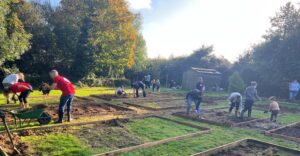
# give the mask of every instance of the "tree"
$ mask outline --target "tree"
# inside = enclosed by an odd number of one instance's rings
[[[14,61],[17,59],[30,48],[30,43],[29,41],[31,37],[31,34],[27,33],[24,29],[23,23],[22,23],[17,14],[16,9],[21,3],[19,0],[1,0],[0,3],[0,56],[1,54],[0,61],[0,66],[3,66],[4,63],[8,61]]]
[[[228,90],[231,92],[236,92],[243,93],[245,85],[243,80],[238,72],[234,72],[229,78],[229,83]]]

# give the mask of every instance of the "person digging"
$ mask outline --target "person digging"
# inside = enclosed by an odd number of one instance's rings
[[[50,88],[52,90],[56,89],[61,90],[62,94],[60,98],[58,113],[59,118],[58,119],[55,123],[58,124],[63,122],[64,112],[65,106],[67,106],[67,121],[69,122],[72,120],[71,115],[71,111],[74,95],[75,97],[75,90],[72,84],[68,79],[64,77],[59,75],[58,71],[54,70],[52,70],[49,74],[50,76],[53,80],[54,81]]]
[[[142,89],[143,95],[143,97],[146,97],[145,85],[142,81],[139,81],[134,83],[133,82],[132,86],[134,93],[134,94],[137,99],[139,96],[139,89]]]
[[[195,113],[196,111],[196,114],[200,117],[198,118],[202,118],[201,113],[200,105],[202,101],[203,96],[203,92],[197,89],[195,89],[190,91],[189,91],[186,96],[186,101],[187,107],[186,114],[189,115],[190,113],[190,111],[192,107],[192,103],[194,102],[196,106]]]
[[[19,94],[18,99],[20,103],[20,107],[23,108],[29,108],[29,105],[27,99],[30,93],[33,92],[32,87],[30,84],[23,82],[19,82],[17,83],[16,83],[10,86],[9,89],[3,94],[7,94],[6,95],[10,93],[11,92],[15,95],[17,95],[17,93],[20,93],[20,96]]]
[[[248,118],[251,118],[252,110],[252,106],[254,105],[255,101],[260,100],[260,97],[258,95],[256,87],[257,89],[257,83],[254,81],[252,81],[250,86],[247,87],[245,91],[245,104],[243,110],[242,110],[240,118],[243,120],[243,116],[246,111],[248,111]]]
[[[11,103],[10,102],[9,94],[5,94],[5,93],[9,93],[9,88],[14,84],[18,82],[25,82],[24,78],[24,74],[20,72],[21,73],[15,74],[11,74],[7,76],[3,79],[2,84],[4,88],[4,95],[6,99],[7,104]],[[15,93],[12,97],[12,99],[16,104],[17,99]]]
[[[229,116],[234,108],[235,108],[235,117],[238,117],[240,112],[241,112],[242,108],[241,110],[242,106],[241,108],[242,99],[242,95],[241,94],[237,92],[233,92],[233,94],[232,92],[228,98],[229,106]]]

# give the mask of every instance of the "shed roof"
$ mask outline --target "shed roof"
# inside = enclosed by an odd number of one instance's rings
[[[214,69],[212,69],[198,68],[192,67],[191,70],[198,73],[205,74],[220,75],[222,74],[218,71]]]

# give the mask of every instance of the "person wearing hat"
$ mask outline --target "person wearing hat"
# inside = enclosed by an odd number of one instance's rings
[[[66,106],[67,104],[67,108],[68,122],[69,122],[72,120],[71,115],[71,111],[74,95],[75,97],[75,90],[72,84],[68,79],[64,77],[59,75],[58,71],[54,70],[52,70],[49,74],[50,76],[53,80],[54,81],[50,88],[51,90],[56,89],[61,90],[62,94],[60,98],[60,101],[58,113],[59,118],[58,119],[55,123],[62,123],[64,115],[65,104]]]
[[[269,99],[270,101],[269,110],[271,113],[270,121],[272,122],[276,122],[277,121],[277,117],[279,113],[280,110],[279,105],[277,101],[277,98],[275,96],[271,96]]]
[[[248,118],[251,118],[252,108],[252,107],[254,104],[256,100],[260,101],[260,97],[258,95],[256,87],[257,89],[257,82],[253,81],[252,81],[250,86],[247,87],[245,91],[245,104],[244,108],[241,113],[241,119],[243,119],[243,116],[246,111],[248,111]]]

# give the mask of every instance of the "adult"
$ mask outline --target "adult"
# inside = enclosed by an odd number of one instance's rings
[[[257,89],[257,82],[253,81],[252,81],[250,86],[247,87],[245,91],[245,105],[241,113],[241,117],[243,120],[243,116],[246,111],[248,111],[248,118],[251,118],[252,108],[252,107],[254,104],[256,100],[260,100],[260,97],[258,95],[256,87]]]
[[[134,92],[135,96],[136,97],[138,98],[139,96],[139,89],[142,89],[143,93],[143,97],[146,97],[145,84],[141,81],[137,81],[139,82],[134,82],[132,85],[132,89],[133,87],[135,94]]]
[[[66,106],[67,104],[67,121],[69,122],[72,120],[71,115],[71,111],[74,95],[75,97],[75,90],[72,84],[68,79],[64,77],[59,75],[58,71],[54,70],[52,70],[49,74],[50,76],[53,80],[54,81],[50,88],[52,89],[56,89],[61,90],[62,94],[60,98],[58,113],[59,118],[58,119],[55,123],[62,123],[64,115],[65,104]]]
[[[292,81],[294,82],[289,83],[289,99],[292,103],[293,102],[296,100],[296,97],[300,89],[300,85],[298,81],[296,80]]]
[[[205,90],[205,85],[202,77],[200,77],[199,80],[196,85],[196,89],[200,90],[202,92],[206,91]]]
[[[21,82],[25,82],[24,78],[24,74],[20,72],[16,74],[11,74],[5,77],[2,82],[4,88],[4,92],[9,93],[9,88],[14,84],[20,81]],[[4,95],[6,99],[7,104],[11,103],[10,102],[9,94],[4,94]],[[15,93],[13,96],[13,99],[15,99]]]
[[[150,87],[151,85],[151,75],[149,74],[144,77],[145,81],[146,89],[148,88],[152,88]]]
[[[18,82],[10,86],[9,91],[10,92],[6,92],[6,94],[10,94],[8,93],[11,92],[15,94],[20,93],[20,96],[19,94],[18,99],[20,103],[20,107],[23,108],[29,108],[29,106],[27,100],[27,99],[29,95],[33,90],[32,91],[32,86],[30,84],[23,82]]]
[[[186,101],[187,107],[186,114],[189,115],[190,113],[190,111],[192,107],[192,103],[194,102],[196,106],[195,113],[196,111],[196,114],[200,116],[201,114],[200,104],[201,104],[203,93],[201,90],[195,89],[190,91],[189,91],[186,96]]]
[[[232,92],[228,98],[229,106],[229,113],[230,115],[233,109],[234,107],[235,109],[235,116],[238,117],[238,113],[241,112],[242,108],[241,104],[242,102],[242,96],[241,94],[237,92],[233,92],[233,94]]]
[[[156,80],[154,78],[151,82],[152,86],[152,92],[154,92],[156,87]]]
[[[157,79],[156,82],[156,91],[159,92],[160,92],[160,88],[161,84],[159,79]]]

